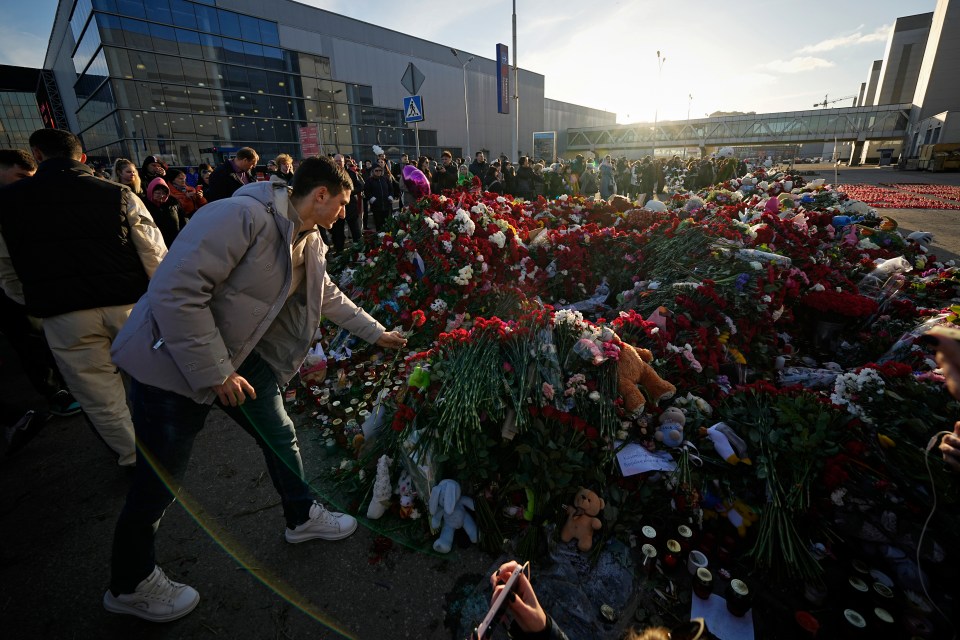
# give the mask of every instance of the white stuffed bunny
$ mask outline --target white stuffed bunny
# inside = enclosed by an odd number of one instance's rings
[[[433,543],[433,549],[441,553],[447,553],[451,550],[455,531],[462,527],[466,532],[473,543],[478,541],[478,532],[476,523],[466,509],[475,510],[473,498],[461,495],[461,487],[457,481],[450,479],[444,479],[431,492],[429,505],[432,516],[431,527],[437,530],[443,524],[439,538]]]

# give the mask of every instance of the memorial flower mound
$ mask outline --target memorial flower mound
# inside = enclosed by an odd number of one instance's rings
[[[423,199],[395,216],[391,231],[371,238],[339,275],[339,282],[387,325],[408,328],[416,353],[406,356],[402,375],[386,388],[366,445],[349,448],[335,476],[362,499],[381,453],[402,461],[415,477],[422,500],[438,480],[453,477],[476,502],[482,544],[497,550],[505,537],[519,536],[518,554],[535,557],[579,485],[601,488],[606,505],[595,549],[614,536],[628,543],[644,523],[689,523],[702,534],[702,547],[731,565],[748,559],[770,583],[819,582],[827,554],[853,553],[877,532],[908,556],[917,550],[897,537],[931,506],[923,468],[923,447],[933,432],[950,427],[959,407],[944,391],[929,349],[915,340],[927,326],[957,320],[949,308],[960,294],[956,267],[941,264],[918,243],[905,243],[892,222],[853,198],[855,190],[838,191],[818,180],[789,190],[777,176],[766,176],[760,189],[746,178],[670,199],[666,212],[569,197],[531,202],[465,189]],[[650,351],[652,369],[677,389],[674,398],[647,398],[642,411],[629,413],[618,391],[618,358],[624,343]],[[637,445],[677,465],[677,472],[622,475],[617,455],[623,445]],[[658,417],[668,405],[686,411],[682,446],[670,447],[655,439]],[[955,545],[956,510],[948,507],[934,515],[941,547]],[[813,333],[817,319],[842,321],[841,333],[828,351]],[[956,495],[939,459],[932,459],[939,499],[954,504]],[[732,455],[713,427],[721,423],[744,448]],[[885,513],[899,514],[898,526]]]

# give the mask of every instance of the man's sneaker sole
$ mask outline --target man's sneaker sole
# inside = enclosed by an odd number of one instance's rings
[[[306,531],[302,532],[296,532],[290,529],[286,529],[284,533],[285,539],[288,543],[294,544],[317,539],[332,541],[340,540],[348,537],[354,533],[358,526],[356,520],[354,520],[353,527],[348,530],[336,532],[322,533]]]
[[[152,622],[161,623],[174,621],[184,617],[193,611],[199,603],[200,599],[199,593],[197,593],[196,598],[185,608],[179,611],[165,615],[152,614],[148,611],[139,608],[119,601],[113,595],[109,589],[104,593],[103,604],[106,610],[113,613],[131,615]]]

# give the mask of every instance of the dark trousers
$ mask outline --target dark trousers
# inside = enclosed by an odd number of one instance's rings
[[[203,427],[211,406],[197,403],[186,397],[132,380],[131,397],[137,442],[137,466],[133,483],[116,526],[112,554],[111,590],[116,594],[133,592],[139,582],[152,572],[156,563],[154,539],[163,512],[175,499],[190,458],[194,439]],[[283,406],[283,400],[274,374],[260,356],[253,352],[237,370],[254,388],[258,398],[248,399],[239,407],[220,406],[227,414],[252,436],[262,451],[275,488],[280,495],[287,526],[292,528],[306,521],[314,498],[305,480],[295,429]]]
[[[345,243],[345,226],[349,226],[353,242],[362,242],[362,220],[360,210],[348,210],[344,219],[338,219],[332,228],[333,244],[334,250],[338,252],[343,250]]]

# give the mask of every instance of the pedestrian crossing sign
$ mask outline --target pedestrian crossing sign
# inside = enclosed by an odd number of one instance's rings
[[[420,122],[424,120],[422,101],[422,96],[418,95],[403,97],[403,106],[405,121],[407,123],[416,122]]]

